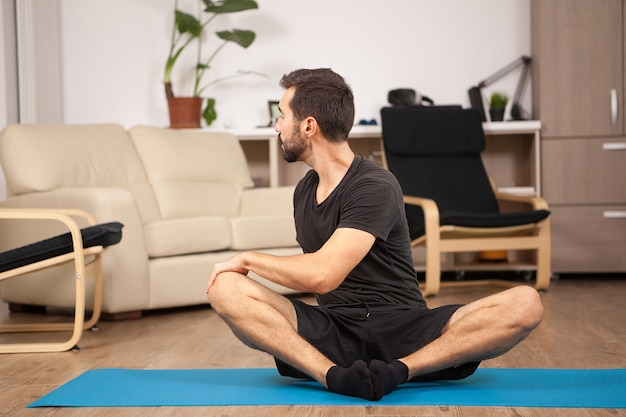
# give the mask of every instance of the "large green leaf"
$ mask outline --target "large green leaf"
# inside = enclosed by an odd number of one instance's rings
[[[222,14],[238,12],[253,9],[258,9],[258,4],[253,0],[224,0],[220,1],[204,0],[203,1],[206,7],[204,11],[213,13],[218,14]]]
[[[255,32],[247,30],[242,30],[234,29],[231,31],[222,31],[216,32],[217,36],[222,39],[228,41],[234,42],[245,48],[251,45],[255,39]]]
[[[201,22],[193,16],[189,14],[176,10],[175,13],[175,23],[178,30],[181,34],[185,33],[189,33],[192,37],[197,37],[201,35],[203,28]]]

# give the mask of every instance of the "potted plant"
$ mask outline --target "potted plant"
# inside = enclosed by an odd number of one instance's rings
[[[499,92],[495,92],[491,94],[489,110],[490,116],[491,121],[503,121],[504,117],[505,109],[508,102],[508,97],[505,93]]]
[[[226,44],[233,42],[246,49],[252,44],[256,36],[253,31],[235,29],[228,31],[218,31],[214,34],[223,41],[205,61],[202,56],[202,37],[205,27],[219,15],[259,8],[255,0],[199,0],[198,5],[197,17],[178,9],[178,0],[175,1],[174,22],[169,52],[166,62],[164,74],[164,84],[170,115],[170,128],[200,128],[201,113],[207,125],[210,125],[217,116],[215,108],[215,100],[211,98],[207,99],[204,111],[201,110],[203,99],[200,94],[209,86],[233,77],[251,73],[253,71],[240,71],[234,75],[223,77],[202,85],[203,77],[211,67],[211,63]],[[193,91],[191,96],[175,96],[172,84],[172,71],[180,55],[194,40],[197,45],[197,55],[194,76]],[[210,15],[202,22],[203,12]]]

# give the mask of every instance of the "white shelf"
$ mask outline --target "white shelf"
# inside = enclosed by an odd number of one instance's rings
[[[532,141],[531,184],[518,187],[506,187],[503,192],[521,195],[532,195],[541,196],[540,132],[541,126],[541,121],[527,121],[483,122],[484,134],[493,140],[500,136],[504,139],[508,135],[522,135]],[[227,132],[236,136],[241,142],[254,141],[267,142],[268,152],[269,187],[276,187],[281,185],[281,167],[281,158],[277,132],[271,127],[252,127],[248,128],[223,129],[213,128],[206,128],[201,130]],[[348,137],[353,140],[376,140],[382,136],[382,127],[378,125],[354,125]]]
[[[497,135],[498,134],[531,134],[541,130],[541,122],[534,120],[530,121],[487,122],[482,123],[485,134]],[[207,128],[201,130],[212,131],[223,131],[231,133],[238,137],[238,139],[243,141],[250,140],[264,140],[277,137],[277,133],[273,127],[253,127],[249,128],[222,129],[214,128]],[[382,129],[380,125],[354,125],[349,136],[352,139],[365,138],[376,138],[380,137],[382,133]]]
[[[483,122],[483,131],[487,134],[530,134],[541,130],[541,121],[530,120],[528,121],[518,121],[496,122]]]
[[[500,193],[521,196],[536,196],[536,191],[535,187],[529,186],[518,186],[516,187],[498,187],[498,190]]]

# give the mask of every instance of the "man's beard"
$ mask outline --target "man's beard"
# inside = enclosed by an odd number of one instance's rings
[[[290,142],[288,147],[283,141],[279,133],[278,138],[282,146],[283,152],[283,157],[285,161],[290,162],[295,162],[299,160],[302,154],[306,148],[306,146],[299,131],[296,129],[294,129],[294,133],[289,142]]]

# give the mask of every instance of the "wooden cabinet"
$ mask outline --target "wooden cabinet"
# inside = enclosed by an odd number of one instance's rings
[[[626,205],[552,205],[551,209],[552,215],[551,227],[552,243],[552,271],[559,273],[602,272],[610,273],[626,271]]]
[[[569,138],[561,140],[557,139],[543,140],[542,153],[545,163],[544,169],[549,177],[544,179],[544,194],[551,205],[591,204],[626,204],[626,141],[615,141],[610,138]]]
[[[532,22],[532,73],[534,118],[542,120],[542,137],[567,137],[597,135],[624,135],[623,94],[624,90],[623,57],[623,0],[533,0],[531,4]]]
[[[624,118],[625,74],[624,27],[626,20],[625,0],[532,0],[531,7],[532,33],[532,48],[533,116],[542,122],[542,191],[552,210],[552,268],[554,272],[626,272],[626,136]]]

